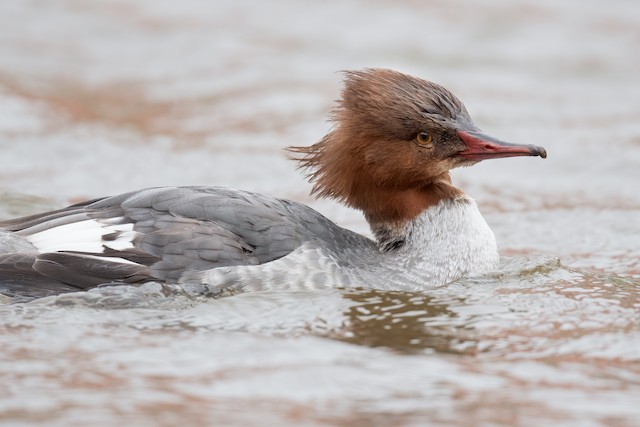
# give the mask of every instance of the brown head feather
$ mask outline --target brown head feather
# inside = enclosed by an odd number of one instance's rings
[[[336,126],[316,144],[306,147],[289,147],[288,150],[299,163],[299,167],[309,170],[308,179],[314,184],[312,193],[320,197],[334,198],[364,212],[370,222],[404,222],[420,214],[423,210],[445,198],[460,197],[461,191],[452,186],[448,170],[458,165],[452,155],[465,148],[455,133],[454,124],[461,122],[473,125],[463,104],[445,88],[430,82],[387,69],[369,69],[347,72],[342,96],[330,117]],[[426,146],[415,144],[416,135],[426,131],[433,139],[433,143]]]

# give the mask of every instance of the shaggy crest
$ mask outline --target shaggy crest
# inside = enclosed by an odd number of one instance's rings
[[[352,207],[363,210],[369,219],[407,219],[416,215],[426,206],[436,203],[443,197],[453,197],[460,193],[451,186],[448,171],[453,166],[447,161],[432,161],[449,142],[458,140],[453,131],[456,122],[472,124],[465,107],[451,92],[439,85],[394,71],[383,69],[369,69],[362,71],[349,71],[345,73],[345,80],[341,98],[329,116],[335,127],[315,145],[300,147],[291,147],[287,149],[299,163],[299,168],[308,170],[307,178],[313,183],[312,195],[336,199]],[[429,152],[420,152],[414,143],[417,134],[425,130],[439,143]],[[442,159],[449,155],[441,154]]]

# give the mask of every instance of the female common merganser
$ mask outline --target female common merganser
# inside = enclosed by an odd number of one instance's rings
[[[384,68],[347,72],[342,97],[332,115],[335,126],[320,142],[308,147],[289,147],[294,158],[308,171],[315,195],[336,199],[363,212],[377,241],[340,227],[306,205],[249,192],[217,187],[176,187],[152,188],[78,204],[59,210],[0,223],[0,289],[47,294],[87,289],[107,282],[138,283],[150,281],[205,285],[213,291],[340,287],[354,286],[384,289],[416,290],[442,285],[466,276],[476,276],[496,269],[499,258],[495,238],[473,200],[451,184],[449,169],[492,158],[547,155],[543,147],[509,144],[482,133],[472,121],[462,102],[446,89],[433,83]]]

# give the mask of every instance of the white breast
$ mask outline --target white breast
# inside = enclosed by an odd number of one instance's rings
[[[445,284],[463,277],[476,276],[494,270],[498,265],[499,258],[495,236],[480,213],[474,200],[466,196],[451,200],[445,200],[427,210],[408,225],[406,244],[393,257],[405,267],[405,273],[413,281],[428,279],[435,286]]]

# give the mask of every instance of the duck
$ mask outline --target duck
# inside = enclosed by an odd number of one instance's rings
[[[523,156],[547,157],[544,147],[509,143],[486,134],[475,125],[463,103],[447,89],[435,83],[390,69],[372,68],[345,72],[341,96],[329,116],[334,126],[314,145],[287,147],[289,155],[305,171],[315,196],[333,199],[362,212],[371,229],[373,239],[341,227],[305,204],[252,192],[213,186],[157,187],[81,202],[61,209],[0,222],[0,292],[42,296],[90,289],[105,284],[140,284],[148,282],[204,286],[215,294],[276,289],[311,289],[351,287],[419,291],[442,286],[465,277],[474,277],[496,270],[500,258],[495,237],[474,200],[454,185],[449,171],[490,159]]]

